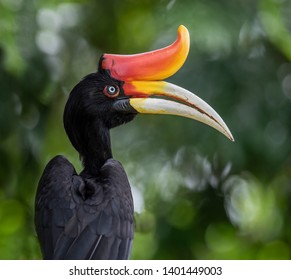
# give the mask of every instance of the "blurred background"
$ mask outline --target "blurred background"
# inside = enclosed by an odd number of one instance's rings
[[[96,70],[99,57],[103,52],[128,54],[147,51],[166,46],[175,40],[178,26],[183,23],[189,30],[191,37],[191,47],[189,57],[181,70],[168,80],[196,93],[217,110],[229,127],[235,138],[234,144],[213,129],[191,120],[168,116],[138,116],[135,121],[111,131],[114,157],[122,162],[129,177],[134,195],[136,216],[136,232],[131,259],[291,259],[291,33],[291,0],[210,0],[206,1],[186,0],[147,0],[143,1],[123,0],[75,0],[67,1],[45,0],[0,0],[0,259],[40,259],[41,255],[33,225],[34,197],[38,181],[47,162],[56,154],[63,154],[75,165],[78,171],[82,170],[78,156],[65,135],[62,122],[63,108],[71,89],[83,76]]]

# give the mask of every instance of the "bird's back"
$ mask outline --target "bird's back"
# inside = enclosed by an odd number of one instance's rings
[[[125,259],[129,258],[133,237],[133,203],[130,188],[127,177],[121,165],[118,161],[111,159],[107,160],[105,164],[101,168],[98,176],[92,176],[84,171],[79,176],[70,162],[65,158],[61,156],[57,156],[48,163],[40,180],[36,196],[35,213],[35,221],[37,234],[40,242],[42,252],[45,259]]]

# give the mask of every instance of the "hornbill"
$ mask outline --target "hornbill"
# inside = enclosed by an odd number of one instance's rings
[[[181,25],[178,29],[177,39],[170,46],[150,52],[132,55],[103,54],[99,60],[98,71],[83,78],[72,90],[65,106],[63,120],[65,130],[72,144],[80,155],[84,169],[79,175],[71,163],[63,156],[56,156],[46,166],[39,183],[36,195],[35,208],[35,220],[36,230],[44,259],[129,259],[134,235],[134,211],[132,195],[127,176],[121,164],[112,157],[110,138],[110,129],[133,120],[138,113],[153,114],[168,114],[186,117],[197,120],[211,126],[233,140],[231,133],[222,119],[207,103],[192,93],[176,85],[163,81],[178,71],[185,61],[189,51],[190,40],[187,28]]]

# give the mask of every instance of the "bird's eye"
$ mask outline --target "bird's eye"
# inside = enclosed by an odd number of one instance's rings
[[[118,96],[120,91],[118,86],[116,85],[109,85],[105,87],[103,91],[106,96],[110,98],[113,98]]]

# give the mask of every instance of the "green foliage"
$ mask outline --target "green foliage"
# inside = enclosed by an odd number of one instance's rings
[[[99,55],[103,52],[112,53],[135,53],[162,47],[174,40],[177,27],[182,23],[189,29],[191,37],[191,50],[185,65],[170,81],[196,93],[213,106],[228,124],[236,140],[233,144],[214,130],[192,121],[175,117],[159,116],[138,116],[134,122],[111,131],[114,156],[123,163],[131,182],[135,199],[136,217],[136,232],[132,255],[132,259],[291,259],[291,224],[289,220],[291,212],[291,35],[291,2],[274,0],[218,1],[169,0],[123,1],[80,0],[64,1],[0,0],[0,251],[0,259],[36,259],[41,257],[33,225],[34,197],[39,178],[47,161],[57,154],[65,154],[80,171],[82,167],[77,154],[71,146],[63,130],[62,113],[66,99],[72,87],[85,75],[96,70]]]

